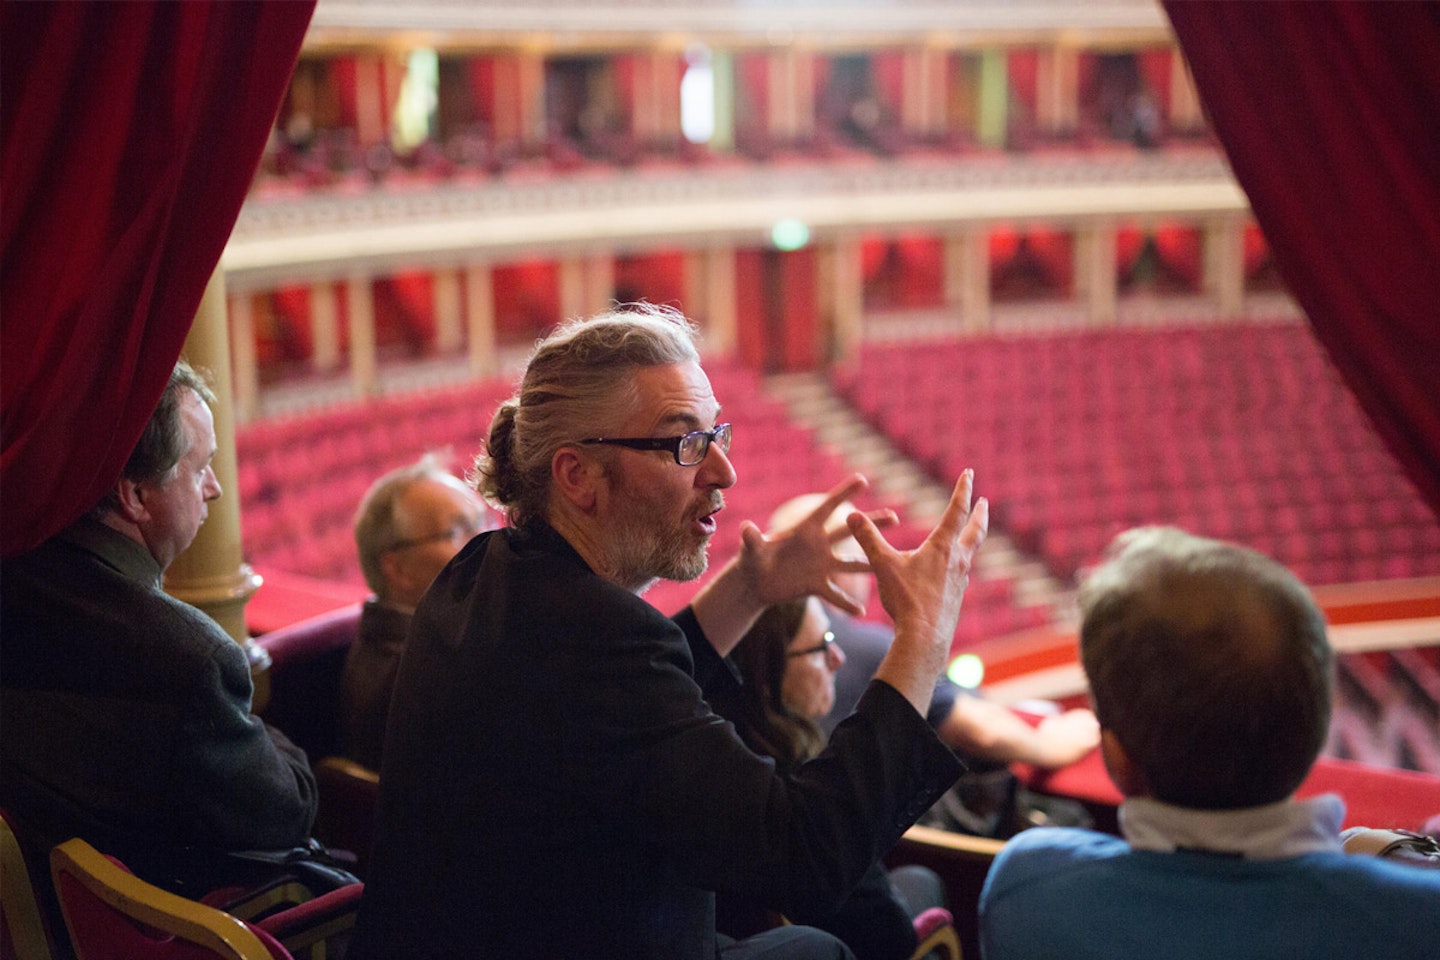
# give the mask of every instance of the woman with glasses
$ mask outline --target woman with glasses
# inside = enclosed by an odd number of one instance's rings
[[[846,659],[830,631],[830,622],[819,599],[812,597],[771,606],[764,612],[730,656],[741,675],[742,685],[735,701],[711,703],[717,713],[734,723],[742,740],[755,752],[775,758],[781,773],[819,754],[826,740],[817,720],[831,711],[835,697],[835,674]],[[943,888],[938,875],[924,867],[906,866],[888,873],[875,863],[838,911],[822,915],[803,915],[792,909],[785,917],[791,922],[822,928],[844,941],[860,960],[904,960],[917,948],[912,918],[930,907],[943,906]],[[745,936],[772,925],[779,919],[762,904],[721,894],[717,903],[718,928],[733,936]]]

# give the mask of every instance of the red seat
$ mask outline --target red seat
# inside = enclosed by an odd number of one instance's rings
[[[51,872],[70,938],[78,960],[295,960],[291,950],[307,950],[302,956],[325,957],[327,941],[352,927],[364,886],[354,883],[251,923],[199,902],[164,891],[130,874],[121,863],[103,855],[78,837],[56,847],[51,854]]]

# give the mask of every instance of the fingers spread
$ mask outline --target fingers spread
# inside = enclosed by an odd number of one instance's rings
[[[765,542],[765,536],[757,525],[751,521],[745,520],[740,523],[740,530],[742,545],[746,548],[753,550],[761,548]]]
[[[849,533],[861,547],[867,557],[872,563],[892,549],[880,534],[874,521],[866,514],[856,511],[847,516],[847,528]]]
[[[822,524],[830,517],[839,506],[867,487],[868,482],[864,476],[859,474],[852,474],[829,492],[824,499],[811,513],[809,518],[814,519],[818,518]]]
[[[973,550],[979,548],[986,538],[988,533],[988,499],[982,496],[975,504],[964,529],[961,535],[961,542]]]
[[[853,616],[863,616],[865,612],[865,607],[857,601],[847,592],[837,586],[832,581],[827,581],[824,589],[818,595],[833,606]]]
[[[971,497],[973,489],[973,470],[967,468],[958,479],[944,513],[930,536],[952,541],[959,533],[971,513]]]

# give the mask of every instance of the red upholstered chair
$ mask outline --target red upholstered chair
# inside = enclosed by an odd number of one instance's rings
[[[164,891],[138,879],[80,839],[73,839],[54,848],[51,859],[53,879],[78,960],[275,960],[293,960],[292,955],[273,938],[229,914]]]
[[[73,947],[79,960],[295,960],[296,956],[325,958],[329,941],[349,935],[364,885],[345,887],[252,923],[205,904],[164,891],[132,875],[124,866],[77,837],[54,848],[51,855],[52,876]]]
[[[256,639],[256,644],[270,655],[268,702],[261,713],[263,718],[283,732],[313,759],[337,753],[339,748],[337,721],[340,678],[347,651],[357,635],[360,611],[360,605],[351,605],[297,622],[262,635]]]

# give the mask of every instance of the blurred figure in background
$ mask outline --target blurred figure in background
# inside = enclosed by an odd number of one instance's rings
[[[718,714],[734,723],[744,743],[758,753],[774,758],[782,774],[820,753],[827,739],[817,722],[834,706],[836,672],[846,663],[822,603],[815,596],[780,603],[766,610],[730,655],[741,676],[742,686],[711,702]],[[859,960],[903,960],[914,952],[918,943],[912,919],[927,909],[944,906],[943,884],[932,870],[910,864],[888,872],[876,862],[838,909],[814,914],[789,914],[784,919],[820,928],[842,939]],[[741,897],[721,896],[716,904],[719,929],[735,936],[746,936],[776,922],[764,903]]]
[[[398,665],[415,608],[437,574],[472,536],[499,523],[474,490],[447,471],[436,456],[426,455],[416,462],[386,474],[373,483],[359,505],[355,523],[355,536],[361,571],[374,595],[363,605],[356,642],[349,649],[341,681],[340,722],[343,755],[373,770],[379,770],[386,719]]]

